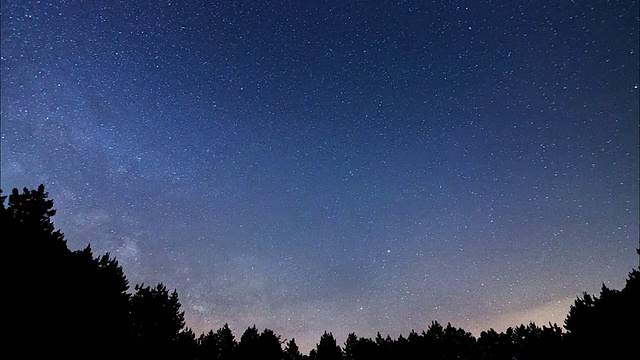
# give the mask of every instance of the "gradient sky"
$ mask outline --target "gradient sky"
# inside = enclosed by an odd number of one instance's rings
[[[639,168],[639,1],[562,1],[546,5],[536,1],[95,1],[30,1],[2,0],[1,76],[2,190],[45,185],[59,212],[53,219],[74,251],[90,243],[96,255],[110,252],[123,267],[131,285],[164,283],[178,292],[188,325],[198,334],[228,323],[238,339],[247,326],[268,327],[287,340],[294,337],[306,353],[327,329],[342,343],[350,331],[365,337],[425,330],[434,319],[478,334],[492,327],[499,331],[530,321],[562,323],[571,303],[582,292],[598,293],[602,283],[619,290],[638,260]]]

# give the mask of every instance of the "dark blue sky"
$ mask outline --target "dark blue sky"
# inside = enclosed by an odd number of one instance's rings
[[[2,188],[46,186],[59,211],[53,221],[66,235],[70,249],[81,249],[89,242],[97,255],[108,252],[117,257],[131,283],[162,283],[177,289],[190,327],[197,333],[229,324],[237,337],[251,324],[297,340],[306,352],[327,329],[342,343],[348,331],[367,336],[425,330],[433,319],[478,333],[492,327],[499,331],[529,321],[562,323],[573,298],[584,291],[597,293],[602,283],[620,289],[629,271],[638,264],[639,104],[638,1],[561,2],[545,5],[538,2],[286,1],[197,2],[63,1],[46,2],[3,0],[1,51]]]

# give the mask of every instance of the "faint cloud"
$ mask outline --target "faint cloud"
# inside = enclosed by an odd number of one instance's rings
[[[472,324],[463,325],[464,328],[470,327],[475,336],[479,336],[480,332],[488,330],[492,328],[501,333],[510,327],[515,327],[522,324],[526,325],[532,322],[539,326],[547,326],[551,323],[562,327],[569,310],[575,299],[575,296],[562,298],[536,306],[498,315],[486,321]]]

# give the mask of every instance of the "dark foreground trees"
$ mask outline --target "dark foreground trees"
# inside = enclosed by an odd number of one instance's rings
[[[78,251],[69,250],[62,233],[54,228],[51,218],[56,213],[42,185],[35,190],[24,189],[21,194],[16,188],[8,197],[2,195],[0,203],[0,230],[6,247],[3,276],[6,306],[5,338],[6,352],[20,358],[111,359],[139,359],[232,360],[255,359],[277,360],[326,359],[492,359],[503,360],[593,358],[593,354],[603,354],[605,358],[631,358],[629,354],[637,354],[635,343],[640,337],[640,273],[636,268],[630,273],[625,288],[619,291],[603,286],[599,296],[584,294],[575,301],[565,321],[565,332],[555,324],[539,327],[533,323],[512,328],[500,333],[492,329],[482,332],[477,339],[462,329],[433,322],[426,331],[410,333],[395,339],[379,334],[373,339],[360,337],[352,332],[341,347],[331,333],[325,332],[309,355],[302,355],[294,339],[283,340],[269,328],[259,332],[256,326],[248,327],[237,342],[228,324],[197,336],[186,327],[177,292],[168,290],[162,283],[152,286],[136,285],[131,294],[127,279],[117,261],[108,254],[94,257],[90,246]]]
[[[95,258],[90,247],[77,251],[68,250],[63,234],[55,229],[51,219],[56,212],[42,185],[36,190],[24,189],[21,194],[16,188],[8,197],[2,196],[0,203],[0,227],[7,250],[2,280],[6,284],[8,312],[6,328],[10,330],[7,343],[22,358],[38,358],[44,355],[50,358],[71,358],[114,359],[143,358],[163,350],[166,355],[189,349],[184,345],[189,339],[188,329],[184,329],[184,321],[176,291],[170,294],[162,284],[153,287],[136,286],[133,294],[128,293],[129,284],[120,265],[108,254]]]
[[[573,354],[585,358],[606,348],[606,358],[616,358],[621,359],[633,353],[638,354],[637,342],[640,338],[640,272],[636,269],[630,273],[625,286],[621,291],[609,289],[603,283],[599,297],[585,293],[574,302],[565,321],[565,327],[567,331],[566,340]]]
[[[9,309],[8,314],[10,334],[8,344],[19,349],[23,358],[34,358],[44,351],[52,355],[58,354],[76,358],[86,355],[87,349],[101,349],[101,356],[105,358],[122,354],[130,345],[130,330],[128,282],[116,260],[107,255],[94,258],[90,247],[73,252],[68,249],[62,233],[55,230],[50,218],[56,214],[45,190],[41,184],[37,190],[25,189],[21,194],[15,188],[8,198],[8,203],[5,208],[6,197],[2,197],[0,209],[0,226],[6,249],[3,276]]]

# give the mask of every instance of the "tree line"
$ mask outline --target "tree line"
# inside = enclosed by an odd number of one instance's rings
[[[238,340],[228,325],[197,335],[186,325],[176,289],[171,291],[162,283],[152,286],[141,284],[134,286],[132,292],[122,268],[110,254],[95,257],[90,247],[75,251],[68,249],[64,235],[54,228],[51,218],[57,213],[42,184],[36,189],[13,190],[9,196],[0,196],[0,224],[5,245],[3,277],[6,319],[4,341],[9,351],[21,358],[114,359],[146,359],[227,360],[258,359],[270,360],[449,359],[556,359],[591,358],[596,354],[604,354],[606,358],[630,358],[638,355],[635,344],[640,338],[640,281],[638,268],[631,271],[622,290],[609,289],[603,284],[599,297],[584,293],[575,300],[564,322],[564,330],[555,323],[540,327],[533,323],[513,327],[499,333],[492,329],[483,332],[477,338],[463,329],[434,322],[424,332],[411,331],[405,338],[401,335],[396,339],[379,334],[373,339],[349,334],[344,344],[339,344],[330,331],[322,334],[315,348],[303,355],[294,339],[284,340],[270,329],[259,330],[255,325],[246,329]]]

